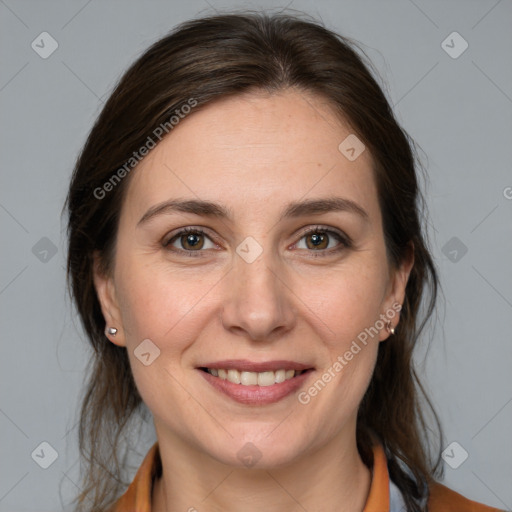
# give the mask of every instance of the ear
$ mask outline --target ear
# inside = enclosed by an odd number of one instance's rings
[[[408,246],[405,256],[399,268],[391,270],[388,289],[383,304],[383,308],[381,316],[387,326],[387,321],[391,321],[391,327],[397,328],[400,318],[400,311],[397,311],[397,304],[404,305],[406,286],[412,269],[414,264],[414,243],[411,241]],[[379,335],[379,341],[384,341],[391,335],[384,326]]]
[[[114,344],[120,346],[126,346],[124,331],[122,323],[120,310],[116,296],[114,281],[112,277],[107,275],[101,270],[100,259],[100,255],[98,251],[94,251],[93,256],[93,276],[94,284],[103,315],[106,323],[106,327],[114,327],[118,330],[115,336],[105,333],[106,337]]]

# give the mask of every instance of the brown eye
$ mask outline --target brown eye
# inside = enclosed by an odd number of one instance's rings
[[[193,253],[198,253],[203,252],[202,249],[214,248],[216,246],[201,229],[195,228],[187,228],[180,231],[163,244],[165,248],[173,252]],[[209,241],[211,245],[210,247],[204,245]]]
[[[328,235],[319,232],[315,232],[310,234],[306,235],[306,240],[307,240],[306,244],[309,249],[325,249],[328,245],[329,239]]]
[[[349,238],[334,230],[317,227],[303,233],[301,239],[296,245],[300,249],[304,248],[311,252],[318,252],[318,255],[327,255],[332,254],[347,248],[351,247],[351,242]],[[300,244],[303,239],[305,240],[305,247],[300,247]],[[338,240],[338,244],[332,243]]]
[[[184,249],[187,250],[201,249],[204,245],[204,239],[200,238],[204,235],[196,233],[190,233],[180,236],[180,241]]]

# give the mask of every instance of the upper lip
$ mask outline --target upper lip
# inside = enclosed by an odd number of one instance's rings
[[[254,372],[276,371],[281,369],[288,370],[295,370],[300,371],[314,368],[311,365],[287,360],[279,360],[260,362],[253,362],[248,360],[236,359],[231,359],[229,360],[218,361],[201,364],[198,368],[221,369],[234,369],[243,371]]]

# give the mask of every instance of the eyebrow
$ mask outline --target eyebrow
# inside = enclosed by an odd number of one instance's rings
[[[160,215],[178,212],[195,214],[201,216],[223,219],[232,220],[234,216],[232,210],[220,204],[211,201],[192,199],[174,199],[165,201],[154,206],[149,209],[138,222],[137,227]],[[350,199],[338,197],[329,197],[320,199],[311,199],[289,203],[285,208],[280,217],[279,221],[290,218],[295,218],[310,215],[316,215],[330,212],[343,211],[355,214],[361,217],[364,221],[369,221],[369,215],[360,205]]]

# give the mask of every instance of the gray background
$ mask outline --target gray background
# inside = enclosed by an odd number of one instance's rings
[[[289,6],[321,18],[328,27],[361,42],[389,87],[389,96],[400,122],[422,148],[431,183],[426,190],[430,214],[428,230],[443,286],[438,319],[424,336],[425,345],[432,338],[427,360],[422,349],[418,354],[419,367],[442,420],[446,436],[446,446],[455,441],[470,455],[456,470],[446,463],[446,485],[471,498],[501,508],[512,508],[512,390],[510,372],[512,360],[512,236],[512,30],[512,4],[511,0],[451,1],[294,1]],[[1,76],[0,80],[2,185],[0,191],[0,218],[3,242],[0,275],[0,300],[2,337],[0,423],[1,440],[0,511],[58,511],[76,491],[78,482],[77,407],[88,353],[77,320],[65,292],[65,230],[60,215],[73,163],[104,101],[119,75],[148,45],[168,32],[176,24],[194,16],[236,7],[275,8],[286,5],[269,2],[250,3],[191,0],[182,3],[158,1],[30,1],[0,0],[1,32]],[[30,46],[44,30],[58,42],[58,49],[44,60]],[[58,452],[58,459],[45,470],[30,455],[45,440]],[[456,30],[470,46],[457,58],[452,58],[440,44]],[[152,441],[151,436],[137,447],[141,458]],[[459,460],[464,453],[456,445],[449,461]],[[453,52],[460,49],[461,40],[448,40]]]

